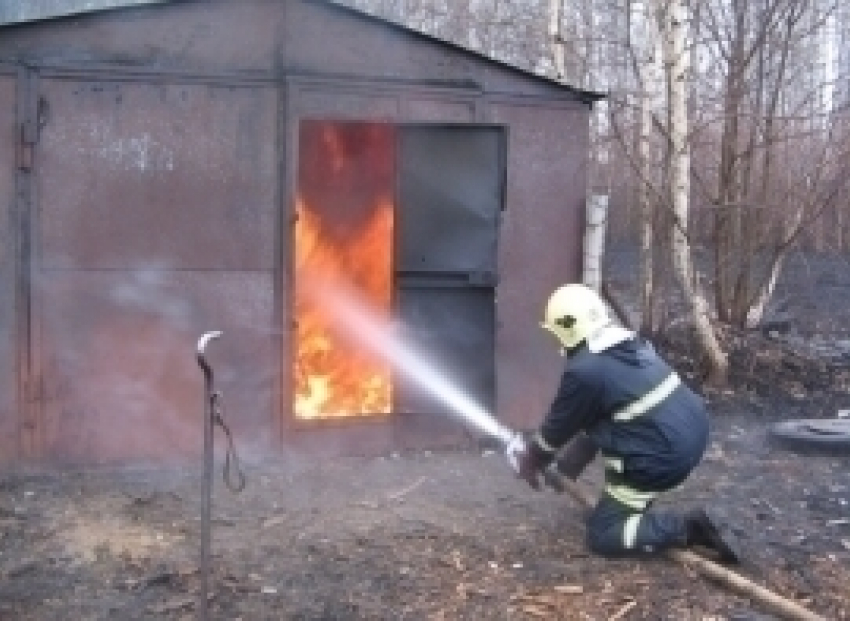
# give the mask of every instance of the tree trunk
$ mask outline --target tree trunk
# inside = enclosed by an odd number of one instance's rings
[[[592,194],[587,201],[584,249],[583,283],[600,293],[602,280],[602,259],[604,252],[604,244],[608,210],[608,196],[601,194]]]
[[[645,334],[652,334],[656,326],[654,310],[655,306],[654,271],[654,231],[655,209],[650,195],[649,180],[648,176],[650,171],[650,140],[652,120],[648,94],[642,94],[640,110],[641,115],[638,158],[638,164],[640,172],[639,200],[641,219],[640,225],[641,239],[640,251],[641,299],[641,332]]]
[[[563,82],[566,78],[565,52],[564,39],[562,29],[562,4],[563,0],[549,0],[549,24],[548,33],[551,47],[552,59],[555,70],[555,79]]]
[[[688,55],[685,50],[686,32],[686,18],[683,0],[669,0],[660,7],[665,72],[667,76],[670,126],[671,169],[669,190],[674,222],[672,229],[672,251],[674,268],[694,323],[699,341],[709,362],[708,382],[715,385],[724,385],[728,378],[728,360],[720,345],[710,319],[708,306],[693,264],[688,236],[690,177],[690,153],[688,137],[688,118],[687,113]]]
[[[768,303],[772,296],[786,256],[788,247],[786,246],[775,255],[771,264],[768,278],[758,292],[756,299],[749,307],[746,318],[746,327],[750,329],[757,327],[763,321],[766,308]]]
[[[651,139],[653,128],[653,114],[659,107],[663,79],[661,43],[658,30],[650,8],[644,3],[640,22],[643,27],[643,34],[637,67],[642,87],[640,91],[637,155],[638,197],[640,217],[640,226],[641,333],[652,334],[657,330],[658,320],[656,309],[655,246],[656,207],[652,197],[652,185],[657,176],[652,173],[655,168],[652,159]]]
[[[720,321],[729,322],[731,318],[736,266],[740,256],[740,244],[741,238],[740,225],[742,194],[739,149],[741,126],[740,114],[744,95],[744,65],[746,28],[745,24],[746,4],[737,0],[730,4],[730,45],[727,74],[724,79],[723,98],[723,114],[717,196],[718,208],[715,219],[715,277],[714,296],[716,312]]]
[[[747,313],[745,326],[749,328],[755,328],[763,319],[767,304],[772,296],[786,256],[791,246],[791,241],[800,233],[805,208],[800,207],[791,217],[791,221],[786,224],[784,228],[783,237],[780,241],[778,248],[772,259],[768,278],[761,284],[757,291],[756,298]]]

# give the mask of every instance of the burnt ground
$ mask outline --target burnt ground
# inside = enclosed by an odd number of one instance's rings
[[[246,465],[247,489],[235,495],[223,486],[218,465],[213,502],[212,619],[293,619],[771,619],[769,610],[668,560],[606,560],[590,556],[584,547],[583,509],[568,496],[533,491],[514,479],[502,456],[471,446],[452,451],[412,453],[314,463],[290,456]],[[732,389],[707,395],[715,416],[711,445],[703,463],[683,487],[665,497],[660,505],[680,507],[708,504],[726,514],[742,540],[746,561],[737,571],[752,580],[800,602],[827,619],[850,619],[850,454],[799,454],[776,447],[766,434],[771,423],[788,418],[835,416],[839,409],[850,408],[850,360],[843,351],[845,338],[850,352],[850,325],[843,320],[850,307],[850,274],[846,260],[824,257],[792,265],[782,287],[793,294],[783,308],[788,319],[777,332],[726,335],[734,344]],[[196,470],[124,469],[53,472],[16,471],[0,474],[0,619],[191,619],[197,616],[199,542],[200,472]],[[687,376],[697,372],[687,351],[667,343],[668,352]],[[598,483],[601,472],[596,463],[583,479],[589,486]]]

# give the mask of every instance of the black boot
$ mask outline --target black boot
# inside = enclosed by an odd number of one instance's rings
[[[687,534],[687,545],[699,545],[718,552],[721,563],[734,564],[740,563],[740,545],[734,534],[723,522],[712,516],[704,509],[700,508],[687,513],[684,517]]]

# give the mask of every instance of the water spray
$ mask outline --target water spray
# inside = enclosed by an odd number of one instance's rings
[[[519,470],[518,458],[526,449],[526,440],[524,436],[504,425],[454,383],[410,343],[406,343],[388,322],[382,320],[363,303],[359,299],[355,293],[337,284],[315,282],[313,292],[323,303],[333,308],[340,321],[340,327],[361,344],[388,362],[395,368],[450,408],[453,413],[470,427],[499,442],[515,471]],[[564,491],[563,480],[554,466],[544,470],[542,475],[547,485],[559,492]]]
[[[468,424],[484,434],[507,445],[517,434],[502,424],[467,394],[460,389],[444,374],[410,343],[406,343],[392,324],[370,310],[366,304],[360,301],[356,293],[337,283],[321,282],[312,282],[311,292],[324,305],[333,309],[338,321],[337,328],[389,363],[406,377],[437,398]]]

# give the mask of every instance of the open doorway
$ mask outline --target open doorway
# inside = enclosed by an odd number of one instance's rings
[[[443,411],[447,407],[414,380],[395,372],[391,365],[342,333],[334,307],[316,290],[345,288],[354,292],[372,316],[402,329],[410,342],[484,407],[495,407],[495,293],[497,282],[497,244],[505,175],[505,130],[499,126],[465,125],[420,125],[330,120],[304,120],[299,124],[295,211],[293,312],[295,328],[292,350],[292,413],[297,422],[389,417],[399,413],[426,414]]]
[[[388,364],[348,339],[336,329],[333,311],[316,292],[316,287],[353,287],[373,312],[388,318],[392,308],[395,195],[395,128],[390,124],[319,121],[303,121],[300,128],[296,209],[294,310],[296,325],[293,370],[293,409],[295,417],[302,420],[390,414],[393,397],[391,371]]]

